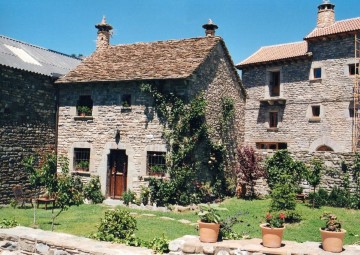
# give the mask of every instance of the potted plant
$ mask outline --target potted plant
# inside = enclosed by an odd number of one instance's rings
[[[260,225],[262,232],[262,245],[266,247],[274,248],[278,248],[282,246],[281,245],[283,235],[285,219],[285,215],[284,213],[280,213],[276,216],[269,213],[267,213],[266,218],[266,223]]]
[[[77,107],[78,113],[81,116],[90,116],[91,114],[91,108],[87,106],[79,106]]]
[[[322,247],[325,251],[334,252],[341,252],[343,249],[343,240],[345,236],[346,232],[347,231],[341,228],[341,224],[337,219],[336,215],[329,213],[324,213],[320,218],[326,221],[326,226],[319,229],[322,237]]]
[[[220,219],[219,211],[223,211],[228,209],[224,208],[220,208],[219,205],[215,204],[211,204],[207,203],[209,204],[200,204],[199,206],[200,212],[199,210],[198,215],[200,219],[198,222],[199,229],[200,241],[208,243],[217,242],[220,228],[220,224],[221,218]]]
[[[165,166],[155,165],[151,167],[150,170],[150,175],[162,177],[165,175],[166,171],[166,170]]]
[[[89,162],[87,161],[81,161],[77,163],[76,166],[76,170],[79,171],[88,171],[89,169]]]

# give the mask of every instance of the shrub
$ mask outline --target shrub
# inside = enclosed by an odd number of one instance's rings
[[[315,159],[311,161],[311,163],[310,167],[308,170],[305,176],[307,181],[313,188],[313,191],[315,194],[316,188],[320,183],[321,179],[321,175],[322,173],[325,169],[324,165],[322,161],[318,159]],[[312,207],[315,208],[315,199],[313,199],[312,202]]]
[[[255,191],[256,180],[257,180],[265,175],[265,171],[263,167],[259,164],[262,159],[258,156],[253,148],[249,146],[244,146],[237,149],[238,166],[236,170],[237,175],[241,183],[246,184],[250,187],[250,191],[246,195],[251,198],[253,198],[256,196]]]
[[[142,205],[147,205],[149,201],[150,195],[150,189],[148,187],[144,186],[141,187],[140,198],[140,203],[144,204]]]
[[[122,197],[122,198],[124,202],[124,204],[128,206],[131,203],[135,203],[136,197],[136,193],[131,191],[132,190],[130,190],[123,192]]]
[[[329,197],[328,192],[324,189],[320,188],[317,192],[311,192],[309,195],[309,201],[312,206],[316,208],[321,208],[319,207],[323,206],[327,205]]]
[[[2,219],[2,221],[0,221],[0,229],[3,228],[10,228],[15,227],[19,225],[17,221],[14,219]]]
[[[159,179],[151,178],[149,182],[150,193],[151,201],[152,203],[156,203],[159,206],[163,206],[169,204],[175,204],[177,198],[175,192],[175,188],[172,182],[166,181]]]
[[[148,245],[146,245],[147,247],[152,249],[153,250],[157,253],[163,254],[164,253],[168,253],[169,251],[169,240],[163,235],[160,237],[156,237],[150,241]]]
[[[93,234],[92,237],[99,240],[104,241],[110,241],[123,243],[126,240],[132,236],[137,228],[136,226],[136,222],[135,218],[130,215],[130,212],[120,209],[115,210],[110,210],[105,212],[105,217],[101,221],[100,225],[99,225],[97,233]]]
[[[271,200],[270,207],[271,211],[293,210],[295,209],[296,203],[296,198],[295,194],[293,190],[293,186],[290,184],[286,184],[280,185],[282,184],[277,184],[272,191],[270,197],[271,195]]]
[[[233,228],[235,224],[238,224],[243,222],[240,218],[241,214],[242,215],[244,214],[242,212],[238,212],[238,213],[232,216],[230,216],[226,218],[220,223],[220,227],[219,238],[221,240],[230,240],[230,239],[234,240],[241,239],[242,237],[242,235],[234,231]]]
[[[98,203],[102,203],[105,198],[104,197],[101,192],[101,186],[99,176],[96,176],[92,177],[87,185],[85,185],[83,193],[84,193],[84,197],[87,199],[92,200],[92,202],[96,204]]]
[[[329,195],[328,201],[328,205],[330,206],[337,207],[349,207],[350,203],[350,194],[347,190],[339,188],[340,187],[334,186]]]

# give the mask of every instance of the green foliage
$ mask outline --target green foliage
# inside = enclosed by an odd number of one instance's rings
[[[243,220],[240,219],[240,215],[241,216],[244,214],[241,212],[239,212],[234,215],[226,218],[222,221],[221,220],[220,226],[219,239],[222,240],[228,240],[232,239],[233,240],[242,239],[242,235],[238,233],[233,230],[233,227],[237,224],[243,223]]]
[[[313,191],[315,195],[316,188],[320,183],[322,173],[326,170],[322,161],[318,159],[313,159],[311,162],[310,167],[307,171],[305,177],[307,181],[313,188]],[[312,202],[312,207],[315,208],[315,199],[313,199]]]
[[[92,111],[90,107],[86,106],[77,106],[77,109],[80,114],[83,113],[86,115],[91,115],[91,113]]]
[[[220,211],[227,211],[227,209],[226,208],[222,208],[217,204],[213,204],[207,203],[209,204],[199,204],[199,206],[200,212],[199,210],[198,215],[199,217],[201,222],[208,223],[215,223],[219,224],[221,222],[221,218],[219,212]]]
[[[122,197],[122,198],[124,202],[124,204],[128,206],[131,203],[135,203],[136,199],[136,193],[131,191],[132,190],[130,190],[123,192]]]
[[[201,199],[201,196],[193,183],[210,182],[213,189],[214,198],[226,195],[228,186],[225,175],[225,152],[223,144],[215,144],[211,141],[208,128],[205,118],[205,114],[207,103],[203,95],[199,94],[190,101],[172,93],[163,92],[161,87],[148,84],[143,84],[141,88],[143,92],[149,94],[153,99],[155,109],[160,120],[164,127],[164,136],[170,148],[169,173],[171,179],[167,182],[151,182],[149,186],[151,190],[152,202],[162,205],[170,203],[187,204]],[[227,115],[230,116],[232,111],[231,102],[224,99],[223,105],[226,109]]]
[[[325,227],[322,228],[323,230],[337,232],[341,232],[341,224],[337,219],[336,215],[331,213],[326,212],[322,214],[321,219],[326,221],[326,223]]]
[[[19,225],[17,221],[13,218],[14,219],[2,219],[2,221],[0,221],[0,229],[6,228],[10,228],[15,227]]]
[[[271,211],[293,210],[294,210],[296,206],[296,196],[293,190],[293,186],[288,183],[284,183],[286,184],[277,184],[272,191],[270,197],[271,195],[271,200],[270,207]]]
[[[286,217],[285,218],[285,223],[296,223],[301,222],[302,218],[301,214],[295,210],[286,210],[281,212],[284,213]]]
[[[84,169],[88,169],[89,167],[89,161],[80,161],[80,162],[76,164],[76,168]]]
[[[140,196],[140,203],[144,204],[142,205],[147,205],[149,201],[150,195],[150,189],[148,187],[144,186],[141,187]]]
[[[349,207],[350,201],[350,195],[349,191],[346,190],[338,187],[336,186],[334,186],[329,195],[328,200],[328,204],[329,206],[338,207]]]
[[[320,188],[317,192],[311,192],[309,195],[309,201],[311,205],[312,203],[313,208],[319,208],[323,206],[327,205],[329,198],[328,192],[324,189]]]
[[[136,226],[137,224],[135,218],[131,216],[129,212],[121,209],[114,210],[109,210],[105,212],[105,217],[101,221],[97,232],[90,237],[103,241],[119,242],[121,243],[130,238],[131,238],[137,228]]]
[[[85,198],[91,200],[92,200],[92,202],[96,204],[98,203],[102,203],[105,198],[104,197],[101,192],[101,186],[99,176],[92,176],[90,180],[85,186],[83,192]]]
[[[266,167],[268,185],[272,191],[277,184],[288,184],[294,188],[298,186],[298,185],[304,178],[304,173],[306,173],[306,166],[301,162],[293,159],[290,154],[287,150],[277,150],[273,156],[267,159],[265,163]]]
[[[169,251],[169,240],[163,235],[160,237],[156,237],[150,241],[148,245],[145,246],[147,247],[155,251],[155,252],[161,254],[170,252]]]
[[[267,213],[266,216],[265,221],[266,219],[266,226],[272,228],[282,228],[284,227],[285,219],[286,218],[285,214],[281,212],[282,213],[272,213],[274,214]]]
[[[14,210],[18,205],[18,201],[15,199],[11,199],[10,201],[10,205]]]
[[[150,172],[152,174],[157,174],[164,175],[166,172],[167,171],[165,166],[155,165],[151,167]]]

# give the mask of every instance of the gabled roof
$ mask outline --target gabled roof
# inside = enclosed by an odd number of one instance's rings
[[[57,81],[57,83],[86,82],[101,81],[120,81],[141,80],[164,79],[177,79],[186,78],[192,75],[197,68],[202,64],[215,46],[223,40],[219,37],[211,37],[206,37],[176,40],[161,41],[146,43],[138,43],[126,45],[122,45],[110,46],[106,48],[97,50],[89,57],[84,60],[79,66]]]
[[[76,67],[82,60],[51,50],[43,48],[26,43],[16,40],[0,35],[0,65],[40,74],[48,76],[54,76],[63,75],[67,73],[72,69]]]
[[[335,22],[333,25],[323,28],[316,28],[304,38],[305,40],[314,38],[338,34],[342,33],[346,33],[356,31],[360,31],[360,17],[356,18],[344,20],[343,20]]]
[[[263,47],[256,52],[252,55],[243,61],[235,66],[239,68],[249,65],[260,63],[264,63],[282,60],[299,57],[303,57],[307,56],[308,48],[306,40],[305,41],[297,42],[285,44],[276,45]]]

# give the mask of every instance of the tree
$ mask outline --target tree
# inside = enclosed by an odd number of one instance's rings
[[[311,162],[310,168],[307,171],[305,176],[307,181],[313,188],[314,195],[312,203],[313,210],[315,207],[315,201],[316,195],[315,197],[316,187],[320,184],[321,178],[321,173],[325,170],[324,165],[322,161],[318,159],[313,159]]]
[[[259,164],[261,159],[256,153],[253,147],[248,146],[244,146],[237,149],[237,153],[238,165],[236,169],[236,173],[241,184],[245,184],[250,186],[249,198],[253,198],[256,196],[255,191],[256,180],[257,180],[265,175],[265,171],[263,167]]]

